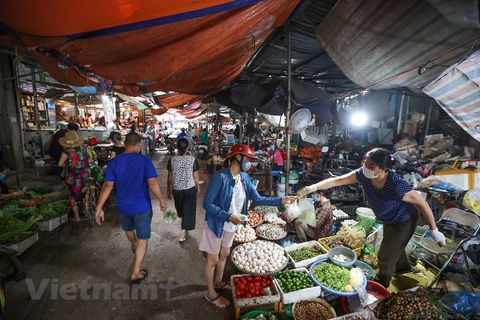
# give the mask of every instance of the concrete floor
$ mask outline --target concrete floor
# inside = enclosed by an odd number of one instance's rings
[[[202,207],[202,203],[208,183],[209,175],[204,172],[206,162],[201,162],[200,180],[204,181],[197,202],[197,229],[189,233],[189,239],[180,246],[178,239],[181,224],[178,220],[171,226],[163,223],[158,200],[152,200],[154,215],[152,226],[152,234],[144,264],[150,274],[143,284],[151,289],[149,299],[135,298],[130,298],[127,289],[134,256],[131,251],[129,243],[124,234],[116,208],[111,207],[107,210],[104,225],[91,228],[72,228],[68,223],[49,233],[40,233],[40,240],[19,257],[24,270],[28,274],[27,281],[7,284],[7,302],[6,319],[84,319],[89,317],[95,319],[234,319],[233,303],[229,308],[222,310],[208,304],[203,300],[206,288],[203,275],[205,259],[197,247],[205,212]],[[158,180],[165,197],[166,193],[167,162],[170,157],[163,151],[159,151],[152,157],[159,176]],[[29,182],[35,184],[50,184],[57,185],[58,178],[50,175]],[[226,272],[227,276],[234,271],[232,265],[228,262]],[[173,200],[167,200],[168,209],[174,209]],[[231,300],[231,292],[223,291],[224,296]],[[44,292],[35,297],[35,290],[41,291],[45,285]],[[158,293],[156,298],[152,292]]]

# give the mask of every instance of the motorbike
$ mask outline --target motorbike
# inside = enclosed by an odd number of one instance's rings
[[[207,159],[209,151],[208,150],[208,145],[201,144],[200,140],[196,140],[195,151],[197,152],[198,158],[202,159],[203,160]]]
[[[6,306],[5,293],[5,287],[6,283],[13,281],[20,282],[26,278],[26,273],[21,271],[21,266],[19,261],[15,257],[17,251],[5,246],[0,246],[0,262],[2,262],[2,268],[0,271],[0,320],[4,320],[4,311]],[[3,266],[3,262],[7,262],[6,266]]]
[[[156,137],[156,147],[166,146],[165,145],[165,138],[163,134],[164,133],[158,132],[157,136]]]
[[[167,150],[167,154],[175,155],[176,146],[176,142],[172,140],[174,139],[167,138],[165,144],[166,142]]]

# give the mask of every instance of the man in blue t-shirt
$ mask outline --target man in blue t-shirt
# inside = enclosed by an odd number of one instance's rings
[[[150,194],[151,191],[160,202],[160,207],[161,211],[165,212],[167,207],[158,183],[156,179],[158,175],[150,158],[137,152],[141,149],[141,137],[136,133],[128,133],[125,139],[125,152],[112,159],[108,164],[104,183],[98,201],[96,209],[96,221],[99,226],[104,220],[104,214],[103,207],[115,184],[115,193],[117,205],[121,218],[122,224],[122,228],[126,233],[127,238],[132,244],[132,249],[135,254],[135,259],[134,268],[131,277],[131,284],[138,284],[148,276],[148,271],[141,268],[147,248],[147,243],[151,233],[152,209]]]

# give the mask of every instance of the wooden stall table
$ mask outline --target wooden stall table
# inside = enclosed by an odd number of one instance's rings
[[[268,169],[266,170],[249,172],[249,175],[253,178],[257,179],[259,182],[257,187],[257,191],[260,192],[267,194],[272,194],[274,191],[273,184],[272,171]]]

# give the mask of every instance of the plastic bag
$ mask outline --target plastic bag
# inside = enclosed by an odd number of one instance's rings
[[[474,304],[478,299],[475,294],[468,293],[464,292],[454,292],[446,295],[441,298],[442,303],[448,306],[451,310],[464,316],[466,316],[474,311],[475,311],[470,301],[470,296],[472,296]]]
[[[308,224],[308,225],[315,226],[316,224],[316,214],[314,206],[311,200],[307,199],[300,199],[299,202],[298,209],[299,207],[299,212],[298,219]]]
[[[169,224],[173,224],[173,223],[177,218],[177,213],[174,211],[169,210],[163,213],[163,219],[164,223]]]
[[[300,213],[298,203],[296,202],[292,204],[289,204],[284,212],[281,216],[281,217],[284,221],[289,222],[295,219],[299,216]]]
[[[476,190],[471,190],[466,193],[463,199],[463,203],[465,207],[471,210],[477,214],[478,215],[480,215],[480,189],[474,189]]]

